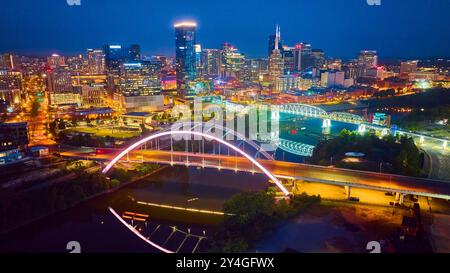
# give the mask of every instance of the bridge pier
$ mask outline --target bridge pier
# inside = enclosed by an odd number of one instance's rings
[[[349,199],[351,198],[351,188],[353,187],[349,186],[344,186],[345,192],[348,200]]]
[[[404,201],[404,198],[405,194],[401,193],[396,193],[395,198],[395,200],[398,204],[403,205]]]
[[[322,129],[322,133],[325,135],[327,135],[331,133],[331,120],[329,119],[324,119],[323,122]]]
[[[360,134],[364,134],[366,131],[366,125],[364,124],[359,124],[358,129],[358,131]]]

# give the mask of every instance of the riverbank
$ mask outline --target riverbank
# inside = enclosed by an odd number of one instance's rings
[[[63,212],[76,207],[88,201],[110,194],[130,185],[137,182],[149,177],[154,174],[167,168],[169,166],[162,166],[155,170],[154,170],[147,174],[137,177],[132,178],[129,182],[121,183],[115,187],[94,194],[84,198],[64,208],[55,210],[35,218],[29,220],[13,227],[6,229],[0,229],[0,236],[5,234],[16,230],[31,224],[38,221],[59,213]]]

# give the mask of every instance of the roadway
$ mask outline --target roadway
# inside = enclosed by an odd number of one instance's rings
[[[278,178],[292,179],[343,186],[348,186],[390,192],[388,191],[409,194],[414,194],[445,199],[450,199],[450,182],[385,174],[327,167],[280,161],[257,159],[260,163]],[[123,158],[123,160],[142,162],[153,162],[157,163],[195,166],[225,169],[230,170],[249,172],[261,172],[252,163],[243,157],[223,155],[179,152],[143,150],[136,150]],[[71,151],[61,152],[61,156],[105,161],[109,161],[113,159],[116,153],[97,155]]]

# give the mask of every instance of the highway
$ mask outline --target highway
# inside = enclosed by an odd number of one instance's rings
[[[395,192],[425,196],[444,199],[450,199],[450,182],[449,182],[377,173],[351,170],[317,166],[281,161],[257,159],[261,164],[274,175],[278,178],[292,179],[345,186],[349,186],[389,192]],[[166,164],[197,166],[203,167],[257,173],[261,171],[252,164],[252,163],[243,157],[235,156],[194,153],[178,152],[146,150],[136,150],[131,152],[121,160],[126,160],[140,162],[150,162]],[[98,155],[79,152],[68,151],[60,153],[62,157],[67,157],[88,159],[106,161],[111,161],[119,151],[115,153]]]

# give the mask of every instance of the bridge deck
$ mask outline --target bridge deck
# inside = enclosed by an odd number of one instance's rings
[[[317,166],[280,161],[266,160],[259,160],[259,162],[273,174],[278,177],[287,178],[291,178],[313,182],[339,185],[346,186],[344,185],[383,191],[393,191],[445,199],[450,199],[450,182],[439,181],[417,178],[351,170]],[[160,163],[183,165],[188,161],[190,166],[201,166],[214,168],[218,168],[232,170],[247,172],[259,172],[258,168],[254,167],[252,163],[242,157],[193,153],[178,152],[162,151],[138,150],[129,153],[128,160],[133,161],[140,161]],[[111,160],[115,155],[110,154],[107,155],[87,156],[93,159]],[[61,154],[64,156],[77,156],[76,154],[67,152]],[[86,159],[86,156],[78,156]]]

